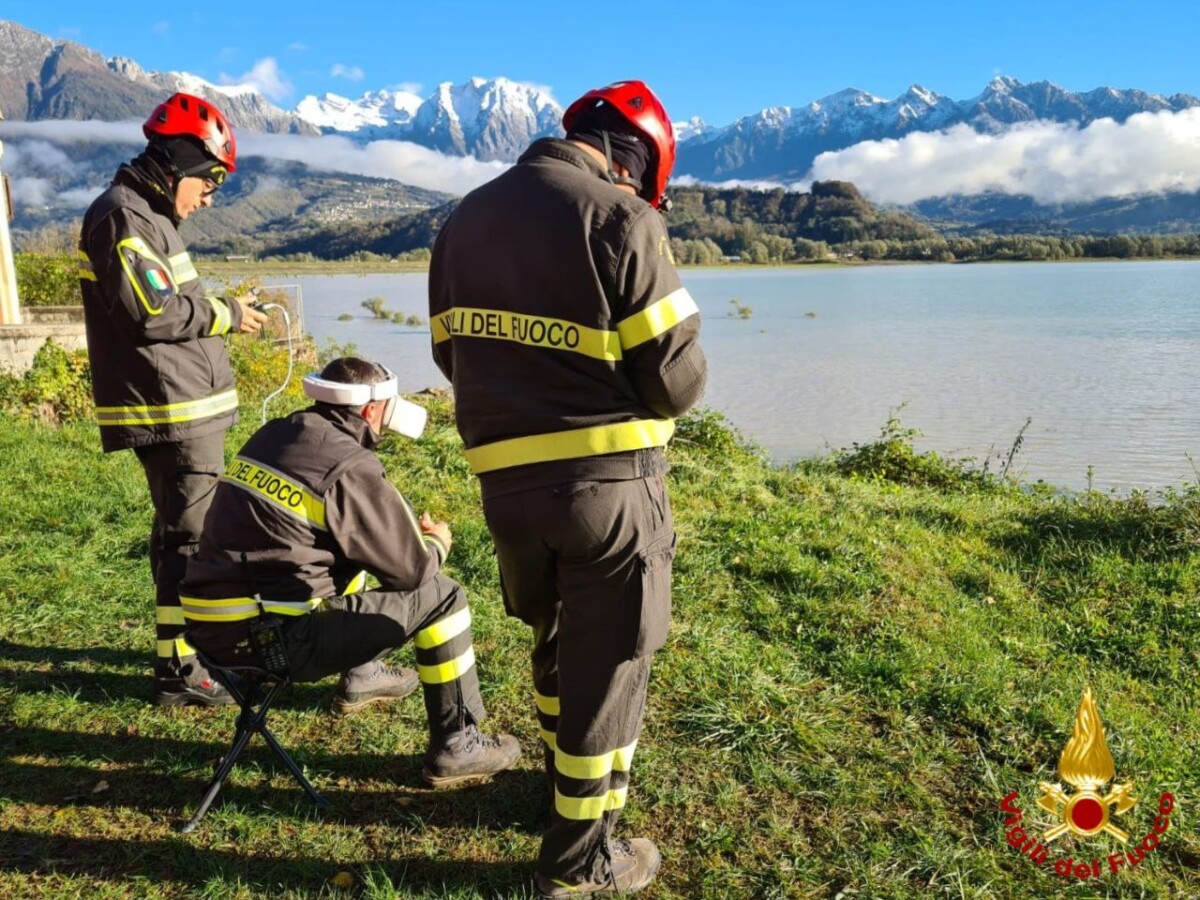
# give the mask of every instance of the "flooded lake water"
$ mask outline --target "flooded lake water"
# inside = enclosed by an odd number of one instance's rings
[[[1096,489],[1158,488],[1197,478],[1188,455],[1200,453],[1200,262],[1095,263],[898,266],[807,269],[684,270],[683,276],[703,316],[702,342],[711,366],[706,401],[782,462],[873,439],[897,406],[902,424],[922,431],[918,446],[956,457],[1005,453],[1028,417],[1033,419],[1013,467],[1025,478],[1078,489],[1087,485],[1090,465]],[[310,276],[273,281],[302,285],[306,329],[318,339],[350,343],[396,370],[406,391],[446,383],[429,356],[429,332],[372,319],[361,301],[382,296],[388,309],[427,317],[425,275]],[[733,300],[752,309],[748,319],[736,316]]]

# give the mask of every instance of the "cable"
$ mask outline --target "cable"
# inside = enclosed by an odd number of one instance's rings
[[[276,390],[265,397],[263,401],[261,415],[263,424],[267,423],[267,409],[269,402],[284,391],[288,385],[293,372],[294,358],[294,349],[290,316],[287,310],[283,305],[275,303],[255,303],[253,308],[264,312],[271,309],[277,309],[281,311],[285,322],[288,348],[288,367],[284,381]]]

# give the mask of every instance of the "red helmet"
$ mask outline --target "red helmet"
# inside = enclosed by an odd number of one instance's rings
[[[214,106],[202,98],[184,93],[176,93],[157,107],[143,125],[143,132],[147,139],[155,137],[191,136],[199,140],[212,158],[223,165],[232,173],[236,170],[236,142],[232,128],[223,114]]]
[[[578,115],[587,107],[602,101],[607,102],[644,136],[654,150],[652,171],[647,174],[641,194],[655,208],[660,207],[667,182],[675,162],[675,138],[671,122],[661,102],[645,83],[639,80],[630,80],[615,83],[603,88],[591,90],[569,106],[563,116],[563,128],[569,133]]]

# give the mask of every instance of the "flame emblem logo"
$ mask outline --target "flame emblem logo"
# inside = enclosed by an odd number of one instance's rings
[[[1072,736],[1059,757],[1059,775],[1077,791],[1069,795],[1060,784],[1041,783],[1042,796],[1037,800],[1038,806],[1055,816],[1060,822],[1043,833],[1043,840],[1049,842],[1069,832],[1081,837],[1089,837],[1104,831],[1124,843],[1130,835],[1111,822],[1112,815],[1121,815],[1133,808],[1138,799],[1131,794],[1133,783],[1116,784],[1105,794],[1102,789],[1115,778],[1114,762],[1106,742],[1104,728],[1089,686],[1084,690],[1073,728]]]

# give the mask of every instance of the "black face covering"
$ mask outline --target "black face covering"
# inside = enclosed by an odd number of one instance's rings
[[[209,179],[220,185],[223,182],[227,173],[225,166],[212,158],[198,141],[184,136],[165,138],[157,138],[151,141],[147,149],[147,154],[157,161],[164,168],[179,177],[196,177]]]
[[[611,160],[629,171],[630,180],[636,183],[635,188],[640,196],[644,194],[642,186],[646,181],[646,173],[651,167],[651,148],[636,132],[625,118],[608,103],[603,102],[598,106],[588,107],[579,114],[572,126],[568,139],[579,141],[593,147],[602,153],[606,152],[604,137],[607,132]]]

